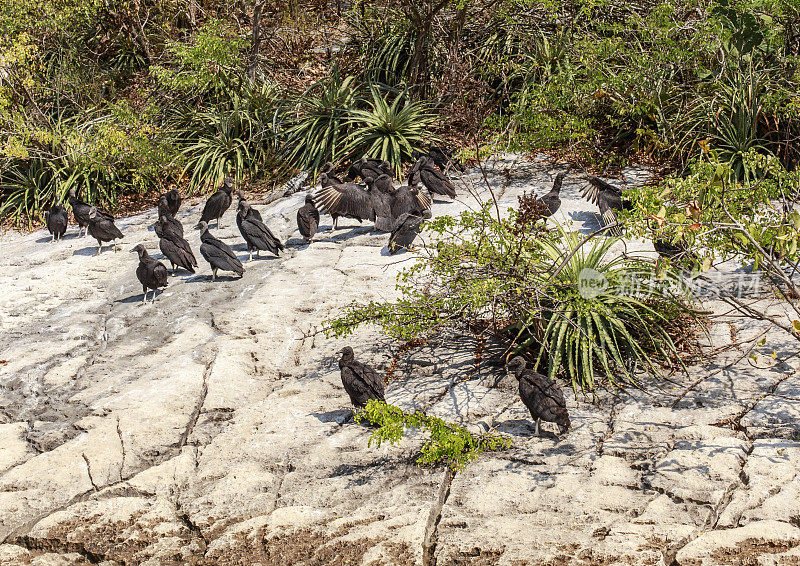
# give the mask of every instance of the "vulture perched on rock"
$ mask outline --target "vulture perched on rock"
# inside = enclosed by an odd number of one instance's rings
[[[605,225],[609,225],[618,222],[617,211],[631,208],[631,203],[622,200],[622,190],[594,176],[588,178],[588,185],[583,191],[582,196],[590,202],[597,205]],[[610,230],[612,234],[619,236],[622,232],[619,226]]]
[[[557,423],[561,434],[569,429],[571,423],[567,412],[565,399],[562,391],[556,384],[545,376],[530,369],[526,369],[527,362],[519,355],[510,360],[507,366],[509,371],[513,371],[519,383],[519,390],[522,401],[529,410],[535,422],[535,435],[539,434],[541,420]]]
[[[263,222],[260,213],[249,205],[244,199],[240,199],[239,201],[236,221],[242,236],[246,241],[251,262],[253,250],[256,250],[257,258],[262,250],[278,255],[284,248],[283,244],[274,236],[270,230]]]
[[[415,186],[400,186],[392,193],[391,214],[392,218],[396,220],[405,213],[412,214],[429,218],[431,214],[430,210],[432,202],[430,198],[422,192]]]
[[[378,178],[380,175],[385,174],[394,179],[394,171],[389,162],[367,157],[362,157],[351,165],[345,178],[345,181],[352,181],[360,176],[363,180],[367,177]]]
[[[341,356],[339,363],[343,385],[350,398],[353,405],[357,408],[363,408],[371,398],[384,402],[384,382],[380,375],[371,367],[355,360],[353,349],[349,346],[340,350]]]
[[[212,267],[212,281],[215,280],[218,270],[234,272],[241,277],[245,271],[243,265],[229,246],[209,233],[207,224],[204,220],[199,223],[199,228],[201,232],[201,243],[200,250],[201,254]]]
[[[430,157],[423,155],[417,161],[412,168],[409,174],[409,185],[414,186],[421,182],[431,193],[450,197],[451,199],[456,197],[456,192],[455,188],[447,176],[436,168],[433,164],[433,160]]]
[[[339,217],[353,218],[361,222],[365,220],[375,221],[375,213],[372,194],[359,185],[351,183],[344,183],[339,185],[321,186],[314,198],[316,204],[324,211],[328,212],[333,217],[333,229],[337,229]]]
[[[176,270],[176,266],[181,267],[194,274],[195,272],[194,268],[198,266],[196,259],[187,240],[184,239],[181,231],[176,230],[173,221],[180,223],[176,219],[162,215],[157,225],[159,227],[156,231],[159,236],[159,247],[163,255],[169,260],[172,265],[172,273],[174,274]]]
[[[232,202],[232,191],[234,187],[234,181],[229,177],[225,177],[222,188],[209,197],[205,205],[201,215],[200,223],[204,222],[209,223],[212,219],[217,219],[217,228],[220,229],[220,219],[230,206]],[[198,228],[201,226],[198,223]]]
[[[153,293],[152,302],[154,303],[157,289],[168,286],[167,270],[165,266],[160,262],[150,257],[146,249],[141,243],[130,251],[139,253],[139,264],[136,271],[137,277],[143,288],[143,298],[142,302],[145,303],[148,289],[152,289]]]
[[[61,205],[54,203],[45,214],[47,228],[52,237],[51,242],[62,238],[66,231],[68,224],[68,215],[66,209]]]
[[[343,184],[343,180],[337,176],[332,173],[334,167],[331,162],[326,162],[320,170],[319,178],[320,182],[323,186],[328,186],[338,184]],[[323,182],[322,174],[326,175],[324,176],[325,182]]]
[[[170,190],[165,193],[160,197],[165,199],[167,208],[172,216],[175,217],[176,216],[182,202],[182,198],[179,192],[175,188]]]
[[[566,172],[560,172],[555,178],[553,186],[549,192],[538,199],[545,204],[548,210],[541,215],[546,218],[551,216],[557,212],[561,205],[560,192],[564,177],[566,176]]]
[[[154,230],[160,239],[162,236],[162,225],[169,224],[173,232],[177,234],[182,238],[184,237],[184,230],[182,224],[174,215],[171,211],[167,197],[163,195],[159,198],[158,211],[159,219],[154,226]]]
[[[388,246],[390,254],[395,254],[401,249],[410,250],[412,243],[419,233],[423,222],[423,218],[419,216],[407,213],[403,213],[396,221],[391,233]]]
[[[381,231],[388,232],[392,230],[394,224],[394,220],[391,215],[392,196],[390,192],[391,188],[387,190],[384,182],[377,184],[372,177],[368,176],[365,181],[368,186],[368,191],[372,204],[375,217],[374,222],[374,228]],[[388,179],[388,176],[382,174],[381,179]],[[391,187],[391,181],[389,178],[389,187]]]
[[[305,199],[305,204],[297,211],[297,223],[299,231],[306,241],[312,241],[318,229],[320,221],[320,214],[315,205],[312,195],[308,194]]]
[[[454,157],[452,151],[444,147],[438,146],[429,146],[427,150],[423,152],[416,151],[412,152],[412,157],[417,160],[420,156],[425,155],[431,158],[436,166],[443,171],[445,171],[450,168],[463,172],[464,171],[464,167],[462,163]]]
[[[102,249],[103,242],[114,242],[114,240],[123,238],[122,232],[115,226],[113,218],[106,214],[98,211],[95,207],[91,207],[89,213],[88,233],[98,241],[98,252],[94,255],[99,255]],[[115,243],[114,250],[117,250]]]
[[[85,229],[89,226],[89,216],[91,208],[95,208],[97,214],[113,222],[113,216],[98,210],[94,207],[78,199],[74,189],[70,189],[68,200],[77,224],[79,225],[79,235],[82,228],[84,231],[84,236],[89,232]]]

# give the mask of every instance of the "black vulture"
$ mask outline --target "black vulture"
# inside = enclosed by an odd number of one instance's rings
[[[394,224],[394,220],[391,215],[392,196],[389,192],[379,189],[373,178],[369,176],[364,179],[368,187],[368,192],[370,196],[375,217],[374,228],[381,231],[388,232],[392,230]],[[381,178],[388,179],[384,174]],[[385,187],[385,182],[380,185]],[[391,188],[391,180],[389,179],[390,186]]]
[[[425,155],[431,158],[436,166],[443,171],[445,171],[450,168],[463,172],[464,168],[463,164],[457,159],[453,155],[452,151],[447,148],[439,146],[429,146],[428,149],[422,152],[418,151],[412,152],[412,157],[417,160],[420,156]]]
[[[331,162],[326,162],[320,170],[319,178],[320,182],[323,186],[328,186],[336,184],[342,184],[343,180],[337,176],[332,173],[334,167]],[[325,175],[323,183],[323,174]]]
[[[383,174],[387,175],[393,179],[394,177],[394,171],[389,162],[367,157],[362,157],[351,165],[345,178],[345,181],[352,181],[360,176],[363,180],[370,176],[374,179]]]
[[[297,222],[298,228],[302,236],[308,241],[312,241],[318,229],[320,221],[320,214],[315,205],[314,200],[311,194],[306,194],[305,203],[297,212]]]
[[[436,169],[431,158],[427,156],[423,155],[418,160],[412,168],[409,174],[409,185],[414,186],[421,182],[431,193],[446,196],[452,198],[456,198],[456,191],[454,186],[444,173]]]
[[[60,239],[64,236],[68,225],[68,215],[66,209],[61,205],[57,204],[53,204],[47,212],[45,213],[47,229],[52,234],[52,241]]]
[[[519,382],[519,390],[522,401],[529,410],[535,422],[535,434],[539,435],[540,421],[555,422],[558,426],[562,434],[569,429],[571,423],[566,407],[566,402],[562,391],[555,383],[545,376],[530,369],[526,369],[527,363],[523,357],[517,356],[510,360],[507,366],[509,371],[513,371]]]
[[[88,233],[98,241],[98,252],[94,255],[99,255],[102,249],[102,242],[112,242],[117,239],[123,239],[123,234],[115,225],[112,217],[110,220],[108,215],[98,212],[95,207],[91,207],[89,215]],[[113,244],[115,252],[117,251],[116,244]]]
[[[175,189],[171,189],[162,195],[162,198],[165,198],[168,209],[172,217],[176,216],[182,202],[182,198],[179,192]]]
[[[162,195],[159,200],[158,211],[159,218],[154,226],[154,230],[160,239],[162,236],[162,224],[166,223],[169,224],[173,231],[182,238],[184,237],[184,230],[182,224],[174,215],[171,211],[169,206],[169,202],[166,196]]]
[[[364,408],[369,400],[374,399],[385,402],[384,391],[385,385],[380,375],[371,367],[355,360],[353,349],[348,346],[339,351],[342,355],[339,364],[343,386],[348,394],[353,405],[357,408]]]
[[[259,212],[251,207],[244,199],[239,199],[236,221],[242,236],[246,241],[251,262],[253,250],[256,250],[257,258],[261,250],[268,251],[276,255],[285,248],[283,244],[274,236],[270,230],[264,223]]]
[[[683,241],[679,241],[673,244],[670,240],[659,238],[653,240],[654,250],[662,257],[678,260],[689,259],[693,260],[698,259],[696,255],[688,249]]]
[[[143,288],[143,303],[145,303],[148,289],[152,289],[153,293],[152,302],[154,303],[157,289],[168,286],[168,277],[167,268],[160,262],[150,257],[143,244],[139,244],[130,251],[139,253],[139,264],[136,271],[137,277]]]
[[[234,187],[234,181],[229,177],[225,177],[222,188],[209,197],[202,212],[200,222],[207,223],[216,218],[217,222],[217,228],[220,228],[220,219],[230,206],[232,202],[232,191]]]
[[[70,189],[68,200],[77,224],[79,225],[79,235],[81,229],[84,229],[84,236],[88,234],[87,228],[89,224],[89,214],[92,206],[76,198],[76,194],[74,189]],[[107,219],[113,222],[113,216],[99,210],[95,209],[98,215]]]
[[[393,180],[389,175],[382,174],[376,177],[368,176],[364,180],[368,187],[373,188],[381,192],[381,193],[390,194],[394,191]]]
[[[375,221],[375,213],[372,196],[369,192],[359,185],[351,183],[345,183],[340,185],[323,186],[319,189],[314,198],[315,202],[322,210],[331,214],[333,221],[333,229],[337,229],[339,216],[353,218],[361,222],[365,220]]]
[[[177,231],[172,223],[173,218],[162,216],[157,225],[161,227],[157,231],[159,234],[159,246],[162,253],[172,264],[172,273],[174,274],[176,270],[176,266],[181,267],[192,273],[195,273],[194,267],[198,266],[196,259],[187,240],[183,238],[182,234]]]
[[[391,213],[392,219],[397,219],[403,214],[408,213],[426,217],[430,217],[431,199],[415,186],[400,186],[392,194]]]
[[[555,178],[553,186],[551,190],[546,194],[539,198],[547,207],[547,212],[543,213],[543,217],[549,217],[555,213],[560,208],[561,200],[559,196],[564,177],[566,176],[566,172],[560,172]]]
[[[403,213],[396,221],[392,230],[388,246],[390,254],[396,253],[401,249],[411,249],[411,244],[419,233],[423,222],[423,218],[414,214]]]
[[[208,230],[208,224],[204,221],[199,222],[199,228],[201,232],[201,243],[200,250],[201,254],[212,267],[212,281],[215,280],[218,270],[235,272],[238,276],[242,276],[245,270],[241,262],[229,246],[212,235]]]
[[[582,196],[590,202],[597,205],[605,225],[609,225],[618,222],[617,211],[631,208],[631,203],[622,200],[622,190],[594,176],[588,178],[588,186],[583,191]],[[612,234],[619,236],[622,232],[619,226],[610,230]]]

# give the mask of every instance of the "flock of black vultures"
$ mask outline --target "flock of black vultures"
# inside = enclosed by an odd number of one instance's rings
[[[456,198],[456,191],[447,174],[450,169],[464,170],[447,149],[432,146],[425,153],[414,155],[418,159],[410,171],[405,185],[394,187],[394,171],[388,162],[366,157],[352,163],[343,178],[336,177],[332,163],[325,164],[319,176],[320,189],[306,196],[305,203],[297,212],[297,227],[306,242],[312,242],[320,224],[320,209],[331,215],[335,231],[339,217],[373,221],[376,230],[391,233],[388,246],[390,253],[409,248],[419,232],[424,220],[431,217],[432,198],[419,187],[421,183],[430,195]],[[562,391],[549,378],[527,368],[523,357],[514,357],[507,366],[519,381],[520,396],[536,422],[536,435],[541,421],[555,422],[563,434],[569,427],[570,423]],[[245,268],[232,249],[210,233],[208,223],[215,219],[219,229],[221,218],[232,203],[234,184],[233,179],[225,178],[223,186],[206,200],[197,228],[201,231],[200,253],[212,267],[212,282],[220,271],[230,271],[242,277]],[[179,266],[192,273],[198,265],[180,221],[175,217],[183,199],[177,190],[173,189],[160,196],[158,203],[158,220],[154,226],[161,252],[171,262],[173,275]],[[352,347],[342,349],[339,363],[343,385],[355,408],[363,408],[370,399],[384,400],[384,379],[371,367],[355,360]],[[285,248],[265,224],[261,215],[240,193],[236,221],[252,261],[253,252],[267,251],[276,255]],[[79,228],[97,240],[99,255],[104,242],[112,242],[123,237],[112,216],[78,199],[74,191],[70,191],[69,204]],[[606,225],[617,222],[616,211],[628,207],[619,189],[595,177],[589,177],[589,185],[582,196],[597,205]],[[136,275],[143,288],[143,304],[150,289],[154,303],[157,290],[168,284],[168,270],[162,262],[150,257],[144,245],[139,244],[130,251],[138,253],[139,259]],[[63,236],[68,226],[68,216],[65,207],[56,202],[46,214],[47,227],[55,241]],[[538,198],[545,206],[544,216],[551,216],[561,207],[560,190],[566,172],[557,174],[551,191]],[[362,184],[354,183],[360,176]]]

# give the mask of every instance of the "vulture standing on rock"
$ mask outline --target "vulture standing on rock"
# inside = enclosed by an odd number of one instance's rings
[[[192,273],[195,273],[194,267],[198,266],[196,259],[187,240],[183,239],[182,230],[179,233],[172,221],[180,223],[176,220],[163,214],[159,219],[157,232],[159,236],[159,246],[162,253],[172,264],[172,275],[176,270],[176,266],[181,267]]]
[[[372,203],[372,207],[375,216],[374,223],[374,229],[380,231],[389,232],[393,229],[394,222],[391,216],[391,209],[392,199],[390,191],[392,190],[391,180],[385,175],[381,175],[381,183],[377,183],[370,175],[364,179],[368,187],[368,192]],[[388,179],[388,188],[384,181]]]
[[[399,219],[399,217],[406,213],[426,217],[430,217],[431,199],[423,193],[415,186],[400,186],[392,194],[391,213],[392,219]]]
[[[209,233],[207,224],[204,220],[199,223],[199,228],[201,232],[201,242],[200,250],[201,254],[212,267],[212,281],[215,280],[218,270],[234,272],[241,277],[245,271],[243,265],[229,246]]]
[[[208,223],[215,218],[217,221],[217,228],[220,229],[220,219],[230,206],[232,202],[232,192],[234,185],[233,180],[229,177],[225,177],[222,188],[209,197],[202,212],[200,222]]]
[[[284,248],[283,244],[274,236],[270,230],[263,222],[260,213],[249,205],[244,199],[239,199],[236,221],[242,236],[246,241],[250,257],[249,261],[252,261],[252,254],[255,249],[258,258],[260,250],[269,251],[277,256]]]
[[[167,207],[170,213],[173,217],[176,216],[182,202],[182,199],[179,192],[175,189],[171,189],[162,195],[161,198],[165,198]]]
[[[564,177],[566,176],[566,172],[560,172],[555,178],[552,190],[538,199],[547,206],[547,212],[541,215],[546,218],[551,216],[557,212],[561,204],[561,200],[559,196]]]
[[[98,210],[94,207],[78,199],[74,189],[70,189],[68,200],[77,224],[79,225],[79,235],[81,229],[84,229],[84,236],[89,232],[85,229],[89,226],[89,215],[92,208],[94,208],[98,215],[107,219],[113,222],[113,216]]]
[[[409,174],[409,185],[416,186],[420,181],[432,194],[447,196],[453,199],[456,197],[456,191],[454,186],[445,174],[440,171],[433,165],[433,161],[430,157],[423,155],[417,161]]]
[[[420,156],[425,155],[431,158],[436,166],[443,171],[445,171],[450,168],[463,172],[464,168],[463,164],[453,156],[452,151],[444,147],[436,146],[430,146],[426,151],[422,152],[416,151],[412,152],[412,157],[417,160]]]
[[[324,180],[326,174],[320,176],[323,185],[315,196],[315,201],[323,211],[329,212],[333,219],[333,230],[337,229],[339,216],[356,219],[360,222],[365,220],[375,221],[375,213],[372,196],[369,192],[357,184],[349,183],[326,186]]]
[[[363,180],[367,177],[378,178],[380,175],[385,174],[394,179],[394,171],[391,166],[387,161],[382,161],[374,158],[362,157],[351,165],[346,176],[345,181],[352,181],[360,176]]]
[[[48,231],[52,234],[52,241],[61,239],[65,234],[68,224],[68,217],[66,209],[61,205],[57,204],[53,204],[45,214],[46,216],[46,223]]]
[[[605,225],[609,225],[618,222],[617,211],[631,208],[631,203],[622,200],[622,190],[594,176],[589,176],[588,181],[589,185],[583,192],[582,196],[590,202],[597,205]],[[619,226],[610,230],[612,234],[619,236],[622,232]]]
[[[419,233],[423,222],[423,218],[419,216],[407,213],[403,213],[397,220],[391,233],[388,246],[390,254],[395,254],[401,249],[410,250],[412,243]]]
[[[141,243],[130,251],[139,253],[139,264],[136,271],[137,277],[143,288],[143,298],[142,302],[145,303],[148,289],[152,289],[153,293],[152,302],[154,303],[157,289],[168,286],[167,270],[165,266],[160,262],[150,257],[146,249]]]
[[[99,212],[95,207],[91,207],[89,214],[88,233],[98,241],[98,252],[94,255],[99,255],[102,249],[102,242],[112,242],[117,239],[122,239],[124,234],[115,226],[113,218],[106,214]],[[113,244],[115,252],[117,249],[115,244]]]
[[[353,405],[357,408],[364,408],[370,399],[385,401],[384,392],[384,382],[380,375],[371,367],[355,360],[353,349],[348,346],[339,351],[342,355],[339,364],[343,386],[348,394]]]
[[[343,184],[343,180],[333,174],[332,172],[334,168],[333,164],[330,162],[326,162],[320,170],[320,181],[322,184],[322,179],[321,175],[325,173],[325,183],[323,183],[323,186],[328,186],[338,184]]]
[[[297,223],[299,231],[306,241],[312,241],[318,229],[320,221],[320,215],[315,205],[312,195],[308,194],[305,199],[305,204],[297,211]]]
[[[154,226],[154,230],[160,239],[162,236],[162,226],[165,224],[169,224],[173,232],[177,234],[182,238],[184,237],[184,230],[181,222],[176,218],[172,212],[166,195],[162,195],[159,200],[158,211],[159,219]]]
[[[563,393],[557,385],[545,376],[530,369],[526,369],[527,362],[519,355],[510,360],[507,366],[509,371],[513,371],[519,382],[519,390],[522,401],[529,410],[536,423],[535,428],[535,434],[539,435],[540,421],[554,422],[558,425],[560,433],[566,432],[571,425]]]

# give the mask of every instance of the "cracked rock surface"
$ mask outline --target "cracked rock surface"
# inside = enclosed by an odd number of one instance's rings
[[[314,331],[349,302],[392,299],[396,274],[413,260],[413,254],[387,255],[388,236],[344,218],[333,235],[326,216],[317,242],[305,246],[296,232],[295,214],[305,197],[300,193],[259,208],[272,231],[288,245],[284,255],[247,262],[244,277],[210,281],[210,270],[199,254],[199,235],[194,229],[203,202],[187,201],[179,214],[201,267],[195,276],[180,270],[153,304],[142,305],[133,246],[142,242],[159,259],[154,211],[118,220],[125,237],[118,254],[107,248],[99,257],[90,238],[78,238],[73,225],[63,241],[51,244],[45,232],[0,235],[0,535],[0,564],[421,564],[426,521],[440,488],[442,469],[419,468],[414,462],[424,438],[412,433],[396,446],[367,447],[370,429],[352,422],[334,353],[351,344],[359,359],[385,369],[395,352],[370,327],[345,340],[327,339]],[[401,355],[386,400],[405,409],[417,409],[482,431],[491,427],[513,439],[511,450],[486,455],[454,477],[435,535],[438,565],[609,564],[797,564],[800,560],[800,387],[796,374],[798,345],[772,330],[754,362],[736,349],[726,351],[668,382],[643,384],[643,389],[604,393],[597,405],[565,388],[573,427],[560,439],[548,423],[542,437],[533,437],[528,414],[511,382],[468,341],[421,347]],[[525,191],[547,192],[560,167],[547,161],[509,156],[490,163],[486,174],[504,211]],[[558,219],[588,233],[600,226],[596,209],[580,198],[581,178],[573,174],[565,179]],[[473,171],[457,182],[461,195],[456,202],[436,202],[434,214],[456,214],[489,197],[481,172]],[[759,334],[765,326],[733,318],[718,320],[710,330],[710,348]],[[230,209],[215,234],[247,258]],[[698,378],[717,369],[723,370],[696,386],[672,409],[674,398]],[[781,314],[781,306],[765,298],[762,309]],[[630,245],[652,254],[650,243],[633,241]],[[704,306],[721,312],[725,306],[709,301]]]

